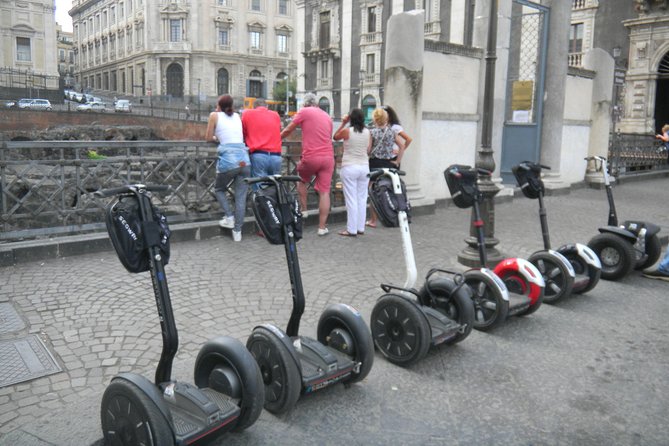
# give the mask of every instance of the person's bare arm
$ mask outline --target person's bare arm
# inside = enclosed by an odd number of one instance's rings
[[[333,139],[338,141],[341,140],[347,140],[349,137],[349,129],[345,127],[348,121],[348,115],[345,115],[342,119],[340,126],[334,134]]]
[[[398,153],[397,158],[395,161],[396,165],[400,165],[404,152],[406,148],[404,143],[401,138],[399,134],[398,133],[395,137],[395,142],[399,148],[399,152]]]
[[[218,117],[217,113],[213,112],[209,115],[207,130],[206,129],[205,140],[208,142],[218,142],[217,138],[215,137],[214,132],[217,122],[217,117]]]
[[[281,138],[283,139],[291,134],[297,126],[298,124],[293,121],[286,127],[281,131]]]
[[[407,150],[412,141],[412,139],[405,131],[401,131],[400,133],[399,131],[399,135],[404,141],[404,149]]]

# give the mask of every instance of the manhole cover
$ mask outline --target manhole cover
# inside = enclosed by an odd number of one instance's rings
[[[21,382],[60,372],[61,370],[51,354],[39,338],[35,335],[31,335],[17,340],[5,341],[0,341],[0,388]]]
[[[10,303],[0,303],[0,335],[3,334],[19,331],[25,328],[25,324],[20,317],[14,308]]]

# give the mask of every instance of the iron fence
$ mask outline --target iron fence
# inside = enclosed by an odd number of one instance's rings
[[[616,133],[610,137],[610,144],[608,157],[609,161],[611,175],[616,177],[620,176],[631,175],[652,171],[663,170],[669,169],[669,155],[664,145],[652,135],[630,134]]]
[[[216,145],[198,141],[13,141],[0,144],[0,242],[100,231],[104,229],[104,208],[109,200],[94,198],[92,191],[134,183],[171,185],[171,191],[166,194],[156,194],[155,204],[167,213],[170,223],[190,222],[218,219],[222,215],[214,193],[217,157]],[[284,173],[294,174],[301,152],[300,142],[286,142],[283,148]],[[344,203],[338,174],[342,148],[338,143],[335,147],[336,167],[333,177],[332,206],[339,206]],[[308,201],[311,208],[318,198],[310,187]]]

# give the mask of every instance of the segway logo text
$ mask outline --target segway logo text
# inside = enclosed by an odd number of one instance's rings
[[[267,205],[270,212],[272,218],[277,225],[281,224],[280,223],[280,220],[276,214],[276,212],[271,202],[269,201],[267,201]]]
[[[119,220],[122,225],[130,236],[134,241],[137,241],[137,237],[135,233],[131,228],[130,226],[124,218],[123,216],[119,216]]]

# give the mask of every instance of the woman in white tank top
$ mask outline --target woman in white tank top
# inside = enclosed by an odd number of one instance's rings
[[[369,153],[371,149],[371,134],[364,124],[364,115],[361,109],[356,108],[342,118],[342,123],[333,136],[335,140],[343,140],[344,149],[340,174],[343,185],[343,189],[347,214],[347,229],[338,234],[344,236],[355,236],[364,234],[365,226],[367,194],[368,196]]]

